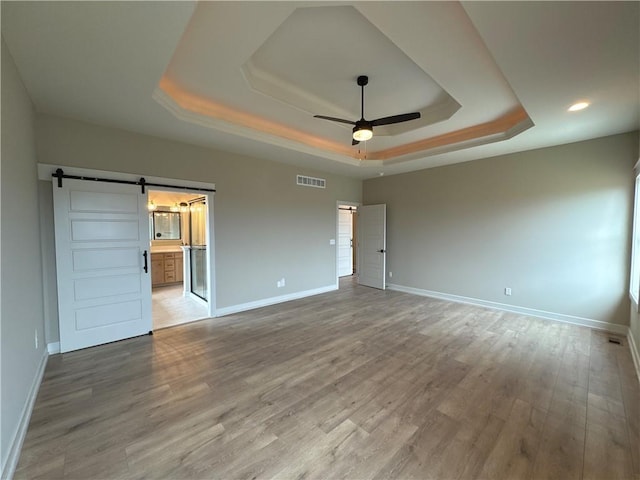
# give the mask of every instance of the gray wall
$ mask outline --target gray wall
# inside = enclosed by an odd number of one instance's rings
[[[31,389],[45,355],[44,344],[43,299],[35,143],[34,134],[34,109],[20,78],[10,53],[2,40],[2,61],[1,116],[2,130],[1,153],[1,192],[0,197],[2,224],[1,235],[0,325],[1,351],[1,434],[0,439],[1,471],[5,472],[6,463]],[[39,347],[35,349],[35,335],[39,336]]]
[[[633,186],[633,166],[638,157],[638,133],[634,132],[577,143],[498,157],[395,176],[374,178],[363,183],[363,204],[387,203],[388,225],[387,269],[394,274],[388,281],[398,285],[589,319],[626,325],[629,321],[628,287]],[[512,287],[513,296],[504,296],[504,287]]]
[[[162,139],[55,117],[43,115],[38,117],[36,134],[38,161],[43,163],[216,183],[214,207],[217,308],[223,308],[335,285],[336,279],[336,248],[328,243],[336,237],[336,202],[340,200],[360,202],[362,181],[254,158],[250,158]],[[43,225],[49,225],[43,232],[46,273],[51,285],[55,283],[54,251],[51,247],[51,185],[43,180],[42,192]],[[300,187],[295,184],[296,173],[327,178],[327,189]],[[49,322],[50,343],[58,340],[55,298],[47,298]],[[276,288],[276,281],[283,277],[287,280],[285,288]],[[48,291],[47,296],[51,297],[55,292]]]

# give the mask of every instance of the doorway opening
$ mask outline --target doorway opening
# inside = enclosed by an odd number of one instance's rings
[[[336,244],[337,252],[337,275],[338,279],[357,275],[357,243],[356,239],[357,221],[357,212],[358,204],[347,202],[338,202],[337,211],[337,240]]]
[[[63,353],[147,334],[153,332],[152,296],[151,239],[168,240],[160,243],[163,247],[182,248],[183,237],[180,216],[171,215],[181,210],[180,200],[163,202],[149,198],[149,190],[184,193],[191,198],[196,195],[205,200],[206,250],[206,295],[207,301],[200,299],[206,310],[205,314],[190,318],[184,315],[170,322],[175,324],[214,316],[216,311],[214,227],[213,208],[215,184],[130,174],[42,164],[38,164],[38,179],[53,181],[53,219],[55,239],[55,265],[58,309],[59,349]],[[167,258],[165,275],[165,258],[162,256],[162,269],[156,268],[156,272],[162,272],[162,283],[177,283],[176,274],[184,273],[184,256],[166,250]],[[169,207],[167,215],[157,218],[157,223],[150,224],[150,209],[164,203]]]
[[[189,193],[161,190],[149,190],[148,197],[149,221],[149,235],[151,246],[152,318],[154,329],[164,328],[202,319],[209,317],[207,270],[208,245],[207,238],[207,196],[197,193]]]

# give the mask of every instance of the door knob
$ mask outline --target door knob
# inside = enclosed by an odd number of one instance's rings
[[[383,249],[382,249],[377,251],[380,253],[384,253],[387,251]]]

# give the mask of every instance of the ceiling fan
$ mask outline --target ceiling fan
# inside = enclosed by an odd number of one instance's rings
[[[377,126],[394,124],[421,118],[421,114],[418,112],[408,113],[384,117],[369,121],[364,119],[364,88],[368,83],[368,76],[362,75],[357,77],[357,83],[361,88],[361,119],[356,122],[344,119],[319,115],[314,115],[314,117],[327,120],[354,125],[352,137],[352,145],[356,145],[361,141],[365,141],[371,139],[373,135],[373,127]]]

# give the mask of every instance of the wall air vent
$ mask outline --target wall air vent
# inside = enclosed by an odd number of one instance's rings
[[[326,179],[317,178],[301,175],[297,175],[297,185],[312,187],[321,188],[326,188]]]

